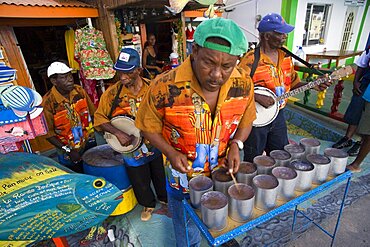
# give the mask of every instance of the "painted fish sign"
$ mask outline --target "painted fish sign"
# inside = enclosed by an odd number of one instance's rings
[[[5,155],[0,155],[0,240],[9,241],[25,241],[30,240],[37,241],[56,237],[65,236],[82,231],[98,224],[105,220],[122,200],[122,192],[115,186],[104,179],[88,175],[74,173],[49,158],[37,155],[25,153],[10,153]]]

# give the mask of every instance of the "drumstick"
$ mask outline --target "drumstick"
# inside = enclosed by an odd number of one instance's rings
[[[237,185],[237,181],[233,173],[231,171],[230,174],[237,189],[239,194],[241,193],[239,186]]]

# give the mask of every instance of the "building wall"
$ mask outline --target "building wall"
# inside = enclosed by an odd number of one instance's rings
[[[258,31],[256,28],[256,16],[259,15],[263,16],[271,12],[280,13],[281,7],[281,1],[279,0],[270,1],[260,0],[254,0],[235,6],[235,9],[231,12],[223,14],[223,17],[234,20],[243,30],[249,42],[258,42]],[[226,6],[229,6],[235,3],[241,2],[241,0],[230,0],[226,2]]]
[[[306,12],[307,3],[326,4],[332,4],[331,10],[329,14],[329,18],[325,44],[314,45],[303,47],[306,54],[311,53],[322,52],[326,47],[326,50],[339,50],[340,48],[344,29],[346,12],[349,6],[345,6],[343,0],[314,0],[316,1],[308,0],[299,0],[298,3],[295,27],[293,46],[293,52],[298,48],[296,47],[302,45]],[[357,12],[355,18],[352,32],[354,33],[351,40],[347,50],[353,50],[355,46],[356,41],[365,6],[357,7]],[[367,24],[367,28],[369,28],[369,24]],[[324,59],[322,62],[325,63]],[[361,49],[361,46],[358,47]]]
[[[339,50],[341,45],[345,21],[346,12],[349,6],[344,6],[344,0],[299,0],[296,11],[295,30],[291,35],[294,35],[292,50],[294,53],[297,49],[297,47],[302,45],[305,21],[307,3],[327,4],[331,4],[332,7],[330,12],[325,44],[319,45],[313,45],[304,47],[305,53],[310,53],[321,52],[325,48],[328,50]],[[271,1],[253,0],[239,5],[231,12],[223,14],[223,17],[232,19],[240,25],[246,35],[249,42],[258,42],[258,35],[256,17],[258,14],[263,16],[270,12],[281,13],[282,0]],[[353,31],[353,35],[348,50],[354,50],[362,18],[364,14],[365,7],[365,6],[356,7],[357,11],[354,22]],[[364,49],[370,30],[370,8],[369,8],[361,35],[357,50],[361,50]],[[225,5],[228,6],[242,1],[238,0],[228,0]],[[327,61],[321,61],[325,63]]]
[[[358,46],[357,50],[363,50],[365,47],[367,40],[369,36],[370,30],[370,9],[369,7],[366,16],[366,18],[364,24],[361,34],[360,40]]]

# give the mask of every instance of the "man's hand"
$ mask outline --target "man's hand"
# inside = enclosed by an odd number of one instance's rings
[[[360,82],[354,81],[353,86],[353,94],[358,95],[358,96],[362,95],[362,92],[360,88],[361,84]]]
[[[136,137],[132,135],[129,135],[121,131],[115,134],[115,135],[119,141],[122,146],[127,146],[131,144],[135,139]]]
[[[258,94],[253,95],[255,96],[255,101],[264,107],[267,108],[273,105],[275,102],[274,98],[273,98],[269,96]]]
[[[168,158],[171,164],[172,168],[182,173],[186,173],[190,171],[191,169],[187,161],[187,156],[184,154],[173,149],[173,151],[172,151],[167,154],[167,158]]]
[[[75,163],[77,163],[81,161],[81,157],[78,151],[77,151],[73,149],[72,149],[70,153],[68,155],[71,161]]]
[[[327,74],[324,76],[326,77],[325,82],[322,83],[315,87],[313,88],[317,91],[323,91],[325,90],[332,85],[332,81],[329,79]]]
[[[238,145],[235,143],[231,143],[228,151],[226,163],[222,164],[222,166],[226,168],[229,172],[234,174],[235,173],[238,171],[240,164],[240,157]]]

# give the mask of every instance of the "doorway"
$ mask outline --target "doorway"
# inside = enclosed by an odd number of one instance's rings
[[[356,14],[357,10],[357,8],[352,7],[348,7],[347,12],[346,10],[345,23],[343,33],[340,50],[343,51],[348,49],[350,44],[352,40],[353,32],[353,27]]]

